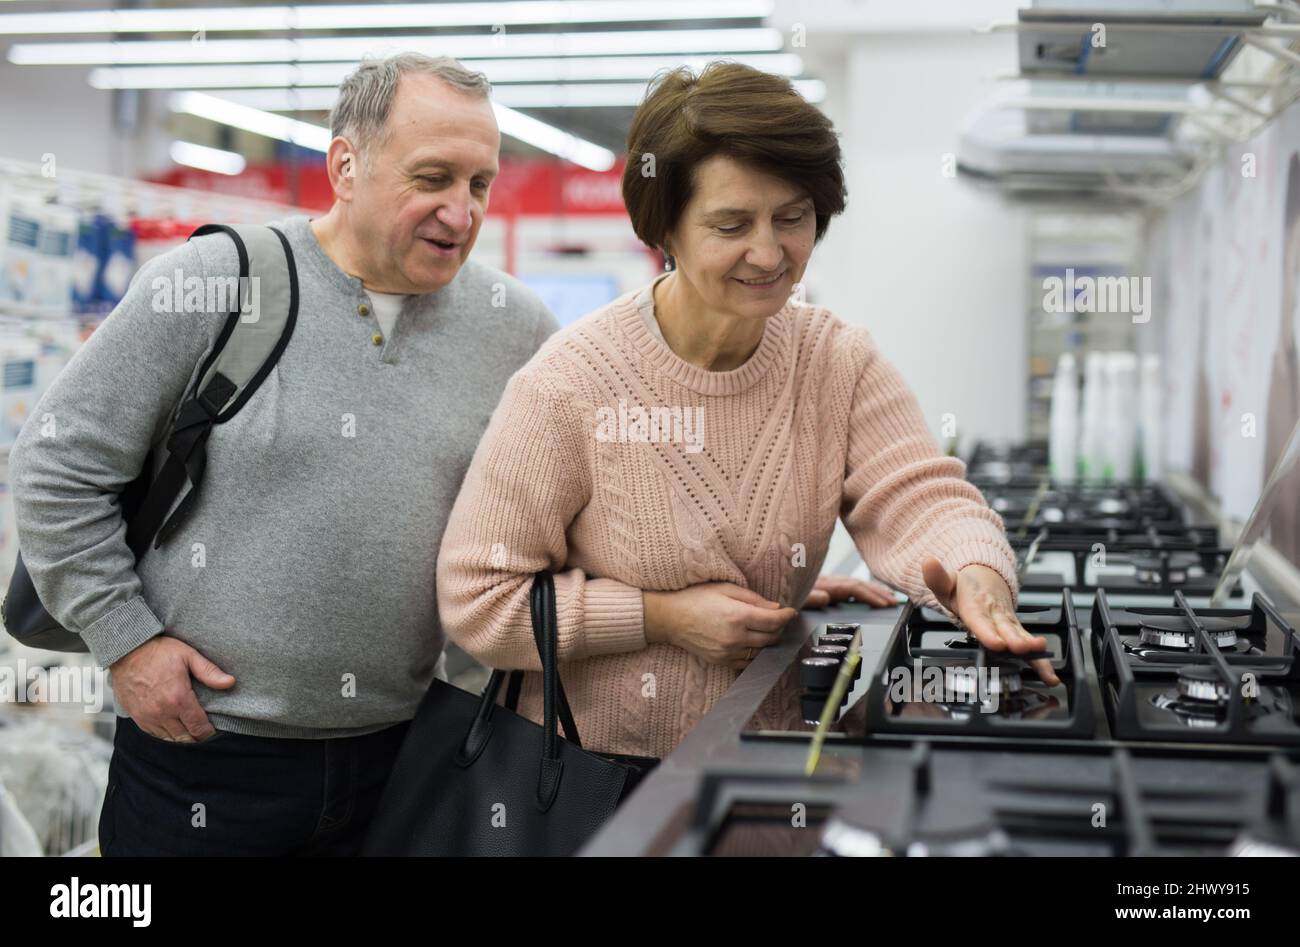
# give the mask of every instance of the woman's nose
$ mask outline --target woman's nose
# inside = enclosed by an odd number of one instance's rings
[[[780,263],[783,253],[780,243],[776,240],[774,235],[770,233],[756,236],[746,253],[746,262],[757,269],[772,270]]]

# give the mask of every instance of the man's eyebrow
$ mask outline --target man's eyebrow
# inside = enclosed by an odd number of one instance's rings
[[[447,170],[453,172],[457,171],[459,166],[454,162],[449,162],[443,159],[433,158],[424,158],[415,160],[411,167],[412,172],[433,169]],[[484,176],[491,180],[498,176],[500,169],[483,168],[475,172],[475,176]]]

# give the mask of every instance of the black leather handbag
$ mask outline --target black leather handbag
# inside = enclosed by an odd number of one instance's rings
[[[627,759],[598,755],[583,749],[559,678],[555,589],[550,572],[535,575],[530,595],[533,630],[543,672],[543,723],[542,727],[495,702],[508,672],[494,670],[480,697],[435,679],[410,725],[362,849],[365,856],[561,856],[573,854],[596,831],[640,778],[641,767]],[[560,739],[557,726],[562,720],[567,739]]]

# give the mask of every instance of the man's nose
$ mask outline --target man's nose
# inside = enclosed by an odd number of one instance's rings
[[[465,233],[470,227],[472,220],[472,212],[469,200],[464,197],[449,200],[435,211],[436,218],[446,227],[458,235]]]

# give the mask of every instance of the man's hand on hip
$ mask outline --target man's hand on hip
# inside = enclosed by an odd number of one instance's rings
[[[156,738],[178,742],[193,742],[207,738],[215,732],[193,689],[191,677],[208,687],[225,689],[234,685],[235,679],[189,645],[174,638],[159,636],[146,641],[110,666],[114,696],[118,707],[129,715],[140,728]]]

